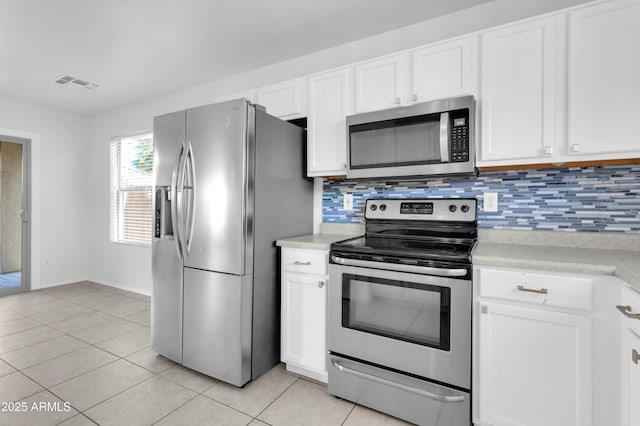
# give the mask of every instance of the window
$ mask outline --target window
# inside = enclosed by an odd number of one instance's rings
[[[115,138],[111,141],[110,153],[111,163],[111,191],[110,240],[115,242],[146,245],[150,245],[152,236],[152,197],[153,139],[152,133],[145,133],[130,136]]]

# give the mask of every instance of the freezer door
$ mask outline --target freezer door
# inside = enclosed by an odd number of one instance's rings
[[[184,319],[183,364],[187,367],[240,387],[251,379],[251,287],[250,277],[225,274],[188,268],[184,268]]]
[[[178,158],[185,136],[185,122],[186,116],[185,111],[181,111],[154,117],[153,129],[154,141],[154,165],[153,169],[155,186],[168,186],[172,184],[172,179],[178,162]]]
[[[151,346],[154,351],[172,360],[180,363],[182,359],[182,279],[183,263],[174,224],[175,197],[174,176],[183,144],[185,132],[185,119],[186,115],[184,111],[154,117],[154,233],[152,243],[152,289],[151,322]]]
[[[241,275],[245,273],[245,253],[249,230],[247,198],[250,176],[248,168],[250,151],[247,140],[248,103],[244,100],[236,100],[187,110],[186,159],[181,163],[178,180],[181,204],[179,211],[180,232],[183,236],[185,266],[231,274]]]
[[[152,249],[152,280],[151,329],[151,347],[153,351],[178,363],[182,362],[182,260],[178,258],[173,240],[166,238],[161,239],[154,239]]]

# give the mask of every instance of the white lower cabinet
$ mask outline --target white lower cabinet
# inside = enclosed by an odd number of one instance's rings
[[[629,288],[624,288],[621,303],[617,308],[626,314],[622,317],[621,356],[621,379],[622,383],[621,402],[621,410],[622,426],[635,426],[640,425],[640,292]]]
[[[281,307],[281,361],[285,363],[287,370],[310,377],[323,382],[327,383],[326,316],[326,297],[328,280],[327,271],[327,252],[314,250],[282,248]]]
[[[548,426],[555,425],[562,426],[590,424],[590,317],[493,303],[482,303],[480,319],[480,374],[479,403],[480,420],[485,424],[499,426],[533,425]]]
[[[477,337],[475,366],[476,371],[474,422],[479,425],[506,426],[589,426],[592,422],[592,340],[591,299],[580,297],[581,292],[591,294],[590,280],[538,273],[526,273],[510,270],[480,270],[476,272],[476,285],[480,294],[476,304]],[[574,299],[566,296],[576,289],[584,310],[563,306],[564,300],[574,305]]]
[[[640,425],[640,337],[629,329],[624,329],[622,337],[622,426],[635,426]]]

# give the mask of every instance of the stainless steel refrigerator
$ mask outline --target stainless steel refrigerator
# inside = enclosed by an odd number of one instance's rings
[[[239,99],[154,117],[154,210],[155,224],[152,252],[153,285],[151,319],[151,346],[154,351],[184,366],[240,387],[279,362],[279,287],[279,262],[274,240],[312,232],[312,183],[304,178],[304,136],[301,128],[271,116],[243,99]]]

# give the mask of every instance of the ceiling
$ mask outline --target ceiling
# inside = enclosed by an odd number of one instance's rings
[[[489,1],[484,0],[100,0],[0,0],[0,96],[82,114],[93,114],[250,70],[433,18]],[[59,85],[53,81],[64,74],[99,85],[94,91],[75,84]]]

